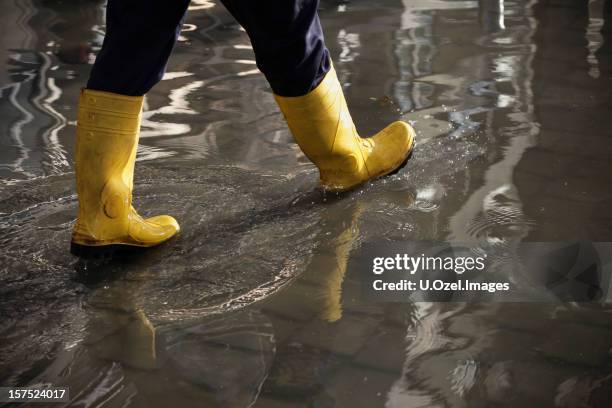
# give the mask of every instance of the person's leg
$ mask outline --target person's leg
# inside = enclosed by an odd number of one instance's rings
[[[187,8],[190,0],[108,0],[106,14],[106,32],[102,48],[98,54],[87,84],[88,89],[130,96],[141,96],[148,92],[162,78],[170,55],[178,37]]]
[[[258,66],[268,80],[296,141],[308,158],[319,168],[321,183],[327,190],[342,191],[353,188],[365,182],[394,172],[404,164],[413,149],[414,131],[406,122],[397,121],[370,138],[363,139],[357,134],[344,97],[342,89],[331,63],[324,41],[317,11],[319,0],[222,0],[228,9],[245,29],[252,42]]]
[[[189,0],[107,0],[107,30],[103,46],[96,60],[86,89],[82,91],[79,103],[75,161],[79,210],[78,217],[72,234],[71,251],[77,256],[108,256],[128,248],[153,246],[168,240],[179,231],[179,226],[174,218],[165,215],[142,219],[132,206],[133,175],[139,136],[142,107],[145,93],[162,78],[169,57],[181,27],[181,22],[189,4]]]
[[[258,67],[266,77],[275,94],[288,97],[305,95],[316,87],[323,79],[331,67],[328,51],[325,46],[323,34],[317,12],[319,0],[222,0],[223,4],[243,27],[251,39]]]

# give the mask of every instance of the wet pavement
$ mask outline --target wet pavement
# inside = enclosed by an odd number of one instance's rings
[[[321,1],[321,15],[328,44],[356,123],[362,134],[372,134],[391,120],[411,120],[419,135],[415,155],[401,173],[340,197],[322,194],[317,185],[317,172],[294,145],[263,76],[257,72],[247,36],[217,2],[195,0],[164,80],[147,96],[136,175],[135,204],[143,215],[170,213],[182,223],[181,236],[141,257],[111,262],[78,261],[67,252],[77,207],[72,168],[77,98],[103,37],[103,1],[5,0],[0,17],[0,129],[0,385],[50,383],[70,387],[71,406],[138,407],[608,407],[612,402],[612,309],[606,305],[490,303],[376,303],[364,301],[355,264],[365,248],[424,240],[512,246],[519,242],[574,240],[612,241],[612,115],[612,1],[510,1],[390,0]]]

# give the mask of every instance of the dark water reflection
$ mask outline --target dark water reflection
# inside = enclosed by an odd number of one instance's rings
[[[327,40],[358,126],[366,134],[399,117],[413,122],[418,131],[418,150],[405,171],[343,197],[325,197],[316,187],[316,172],[294,145],[263,77],[257,72],[247,37],[216,2],[195,1],[165,79],[147,97],[135,192],[136,205],[146,214],[168,211],[180,219],[184,230],[179,238],[137,259],[103,264],[76,261],[66,251],[76,211],[72,168],[75,104],[103,35],[103,1],[7,0],[2,4],[0,46],[0,127],[0,227],[1,321],[0,383],[7,386],[47,382],[70,386],[73,406],[374,407],[609,406],[612,400],[612,315],[605,306],[510,304],[374,304],[364,302],[353,264],[364,248],[423,239],[513,247],[524,240],[612,240],[611,138],[612,46],[610,1],[510,1],[390,0],[341,2],[323,1],[321,13]]]

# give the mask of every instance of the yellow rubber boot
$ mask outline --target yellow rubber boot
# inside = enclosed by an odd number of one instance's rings
[[[409,124],[399,121],[393,123],[372,137],[363,139],[358,135],[346,103],[342,89],[333,67],[321,83],[307,95],[298,97],[283,97],[275,95],[276,100],[287,121],[294,138],[307,157],[318,167],[322,186],[327,190],[336,191],[349,190],[367,181],[378,178],[393,172],[401,167],[412,153],[415,132]]]
[[[139,134],[143,97],[132,97],[90,90],[83,90],[80,97],[77,128],[76,157],[76,173],[79,208],[77,221],[72,235],[71,252],[79,256],[110,256],[115,252],[137,247],[149,247],[157,245],[169,239],[179,231],[179,226],[175,218],[165,215],[142,219],[132,206],[133,177]]]

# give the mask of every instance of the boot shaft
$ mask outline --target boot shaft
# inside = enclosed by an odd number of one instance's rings
[[[131,207],[134,169],[139,135],[143,97],[130,97],[89,90],[83,90],[80,98],[77,125],[76,166],[77,191],[79,199],[79,214],[75,233],[98,239],[103,239],[127,233],[129,212]]]

